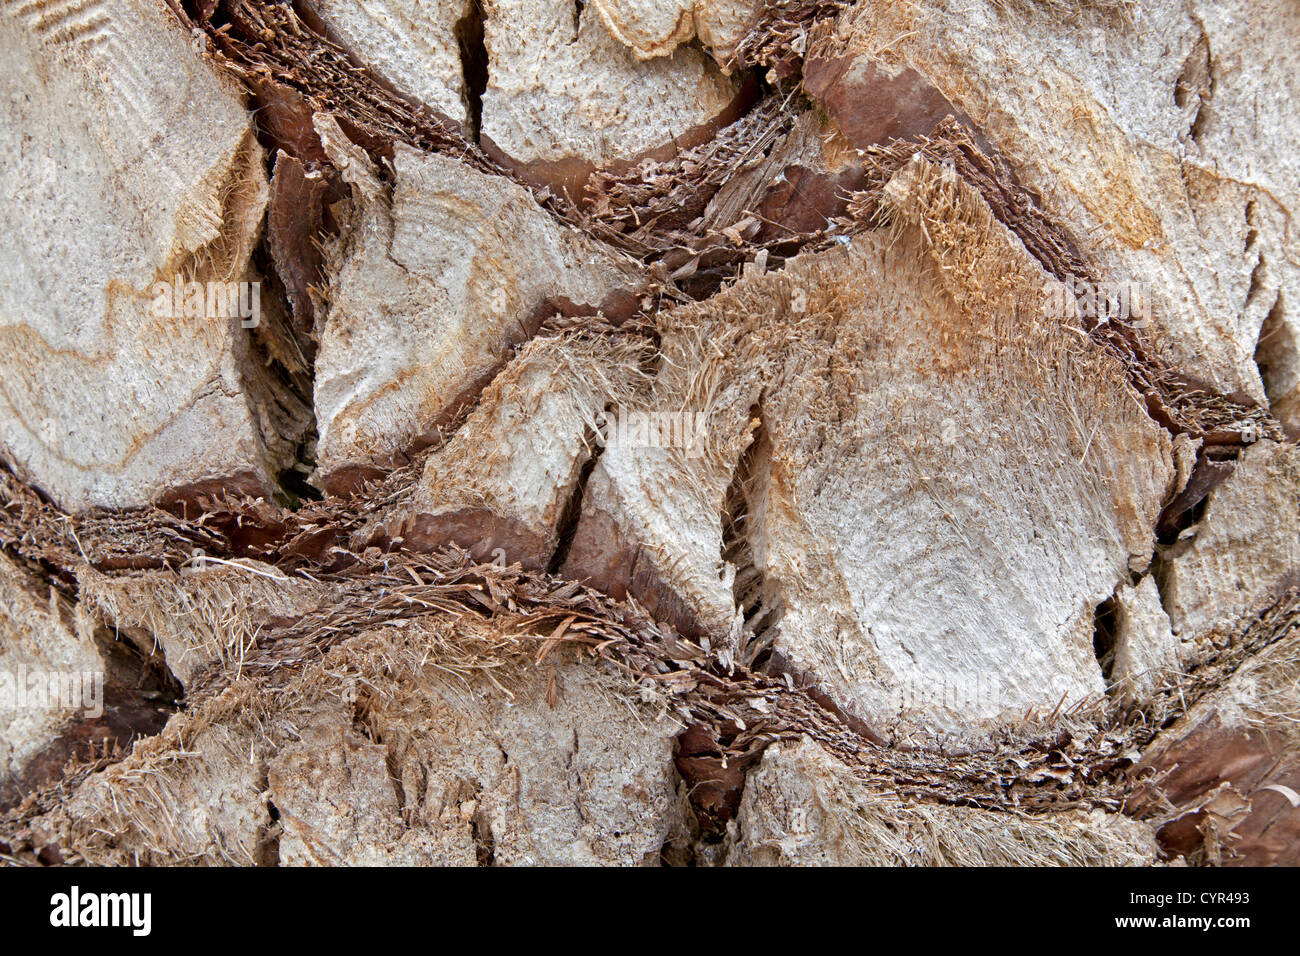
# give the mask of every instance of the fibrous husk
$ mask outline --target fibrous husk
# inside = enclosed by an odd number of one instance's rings
[[[185,686],[202,670],[214,667],[237,677],[244,653],[255,643],[260,632],[271,622],[293,620],[333,599],[329,589],[308,579],[288,577],[270,565],[246,559],[233,561],[198,557],[193,564],[178,571],[164,570],[107,575],[85,566],[77,577],[81,610],[114,633],[134,640],[147,655],[159,650],[170,672]]]
[[[1070,810],[1029,818],[1013,813],[915,803],[874,789],[853,776],[848,768],[808,739],[769,747],[758,767],[748,777],[744,798],[725,852],[726,865],[761,866],[1149,866],[1158,855],[1152,826],[1100,810]]]
[[[97,863],[469,864],[476,863],[656,863],[662,845],[680,833],[682,808],[671,763],[673,734],[680,728],[625,681],[579,665],[562,648],[544,668],[527,666],[544,635],[519,634],[506,619],[486,624],[443,619],[374,628],[343,641],[280,687],[246,677],[171,722],[161,734],[137,745],[130,757],[86,781],[72,797],[28,823],[27,840],[57,845],[63,858]]]

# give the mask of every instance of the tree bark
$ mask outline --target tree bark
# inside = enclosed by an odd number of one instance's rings
[[[23,0],[0,9],[0,53],[7,62],[0,347],[0,859],[25,863],[794,865],[1300,863],[1300,679],[1300,239],[1297,9],[1289,0],[931,0],[903,5],[865,0],[363,0]]]

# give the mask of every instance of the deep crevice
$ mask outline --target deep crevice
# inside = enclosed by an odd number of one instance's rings
[[[102,661],[102,714],[94,717],[84,714],[67,719],[57,736],[26,762],[18,775],[0,787],[0,813],[19,804],[27,794],[53,787],[87,767],[102,769],[128,756],[136,740],[156,735],[182,706],[183,689],[156,648],[148,653],[123,634],[121,638],[107,627],[98,627],[92,637]]]
[[[306,439],[298,444],[294,464],[280,471],[277,477],[278,482],[288,498],[289,507],[296,510],[305,501],[319,501],[324,499],[323,493],[308,480],[315,470],[315,451],[316,435],[314,426]]]
[[[1236,463],[1234,456],[1225,460],[1214,457],[1212,453],[1203,448],[1188,480],[1186,487],[1163,508],[1157,522],[1156,529],[1158,541],[1164,545],[1172,545],[1181,538],[1186,531],[1199,523],[1204,513],[1210,493],[1234,471]]]
[[[477,865],[481,867],[491,867],[495,865],[495,839],[492,833],[490,822],[480,805],[469,821],[472,840],[475,851]]]
[[[1279,291],[1271,308],[1262,325],[1254,354],[1254,358],[1270,405],[1276,404],[1300,386],[1300,345],[1295,332],[1285,321],[1285,306],[1283,293]]]
[[[1207,34],[1202,26],[1200,36],[1187,57],[1174,89],[1174,104],[1180,109],[1188,109],[1195,100],[1195,112],[1188,127],[1188,134],[1193,141],[1199,143],[1203,135],[1208,117],[1206,108],[1213,94],[1214,86],[1210,48]]]
[[[687,789],[688,806],[694,819],[694,828],[701,843],[711,845],[720,844],[725,837],[728,824],[738,812],[749,766],[761,755],[761,750],[742,756],[729,752],[740,727],[732,723],[722,722],[712,727],[699,723],[689,725],[676,739],[674,746],[674,764]]]
[[[579,521],[581,517],[582,505],[589,479],[603,451],[603,445],[597,444],[594,430],[589,428],[584,438],[585,446],[593,449],[591,453],[581,467],[578,478],[560,517],[557,527],[557,541],[555,549],[547,566],[547,574],[558,575],[571,550]],[[607,415],[611,409],[605,409]]]
[[[762,671],[770,653],[773,625],[779,620],[781,612],[780,602],[762,571],[756,564],[753,543],[756,509],[761,506],[760,491],[755,485],[770,449],[765,428],[762,423],[761,399],[750,408],[748,419],[755,424],[751,441],[738,461],[726,495],[722,520],[723,529],[721,559],[736,568],[732,588],[736,607],[741,610],[744,623],[736,658],[743,666]]]
[[[280,823],[281,813],[269,794],[266,800],[266,807],[270,821],[270,825],[262,829],[260,836],[258,865],[265,867],[278,867],[280,863],[280,845],[283,829]]]
[[[485,39],[485,14],[480,0],[470,0],[465,15],[455,23],[454,34],[457,40],[462,69],[469,138],[477,143],[481,140],[482,118],[482,100],[489,81],[489,59]]]
[[[1257,299],[1263,290],[1267,267],[1265,258],[1261,252],[1256,258],[1256,262],[1251,272],[1249,285],[1245,301],[1244,308],[1248,309]]]
[[[1111,686],[1117,641],[1117,620],[1118,602],[1113,595],[1099,604],[1094,611],[1094,623],[1093,646],[1095,655],[1107,687]]]
[[[281,465],[274,474],[278,487],[272,490],[281,504],[295,509],[302,499],[312,500],[321,496],[305,481],[311,470],[317,431],[313,397],[314,381],[315,337],[296,329],[293,320],[293,306],[270,250],[270,231],[264,230],[252,258],[254,268],[262,278],[260,287],[261,315],[258,324],[248,330],[249,366],[244,373],[245,385],[251,398],[259,399],[261,413],[256,420],[270,426],[273,434],[264,436],[269,459]]]

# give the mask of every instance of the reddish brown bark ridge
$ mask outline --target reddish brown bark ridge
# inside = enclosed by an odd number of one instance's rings
[[[823,58],[814,55],[804,64],[803,87],[813,99],[824,107],[850,143],[857,148],[886,144],[894,139],[907,139],[929,134],[946,117],[953,116],[967,126],[972,126],[968,118],[923,76],[909,67],[903,67],[892,75],[864,56],[845,55]]]
[[[419,552],[429,552],[453,546],[463,548],[477,562],[507,566],[519,563],[525,570],[536,571],[545,568],[554,549],[554,536],[541,533],[523,523],[482,508],[465,508],[437,514],[421,513],[400,525],[391,536],[387,534],[372,543]]]
[[[617,600],[633,598],[657,620],[670,625],[684,636],[695,638],[703,636],[705,632],[692,609],[661,576],[646,553],[636,544],[628,540],[612,517],[602,510],[592,509],[583,513],[576,528],[568,556],[560,570],[561,575],[591,586]]]

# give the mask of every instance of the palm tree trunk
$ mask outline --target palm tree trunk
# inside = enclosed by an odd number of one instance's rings
[[[1300,259],[1290,212],[1300,207],[1293,57],[1300,13],[1291,2],[703,0],[369,0],[30,0],[0,9],[7,103],[0,304],[0,857],[17,862],[300,864],[1104,864],[1300,862],[1297,645],[1300,640]]]

